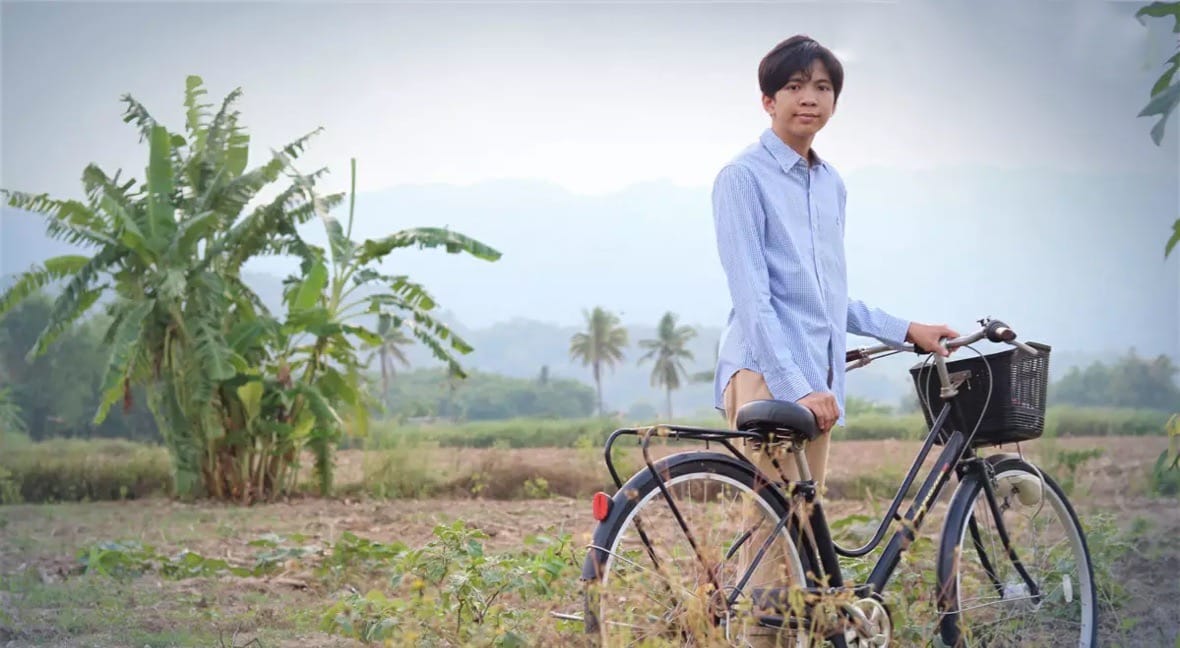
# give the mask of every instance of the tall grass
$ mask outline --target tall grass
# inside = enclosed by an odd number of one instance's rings
[[[94,440],[58,439],[44,442],[8,444],[10,437],[6,435],[3,451],[0,455],[0,503],[76,501],[133,499],[172,492],[172,472],[166,451],[161,447],[121,440]]]

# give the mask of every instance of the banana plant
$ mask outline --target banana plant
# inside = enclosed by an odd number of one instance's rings
[[[133,383],[146,384],[150,407],[171,454],[177,491],[181,496],[225,496],[226,473],[242,460],[227,441],[221,384],[250,369],[250,363],[230,346],[225,336],[238,324],[255,320],[266,312],[256,294],[240,278],[241,265],[254,256],[287,252],[299,243],[295,227],[342,199],[339,195],[310,198],[307,189],[322,172],[297,178],[271,200],[248,209],[262,190],[278,182],[318,129],[273,152],[264,164],[247,170],[249,139],[233,106],[241,93],[240,88],[228,94],[215,114],[201,101],[205,91],[200,77],[190,76],[186,81],[184,134],[170,132],[131,96],[124,96],[124,121],[135,125],[149,149],[144,181],[121,180],[91,163],[82,174],[85,202],[7,190],[0,193],[10,206],[45,216],[49,236],[85,248],[88,254],[58,256],[22,274],[0,297],[0,315],[49,283],[64,282],[46,325],[30,353],[37,354],[103,299],[111,321],[103,339],[111,350],[101,403],[94,420],[99,423],[119,400],[128,406]]]
[[[347,219],[343,224],[330,213],[329,201],[316,201],[312,184],[306,186],[327,237],[327,249],[310,244],[302,239],[291,249],[301,257],[300,275],[287,277],[285,294],[286,316],[282,326],[279,359],[304,384],[316,388],[327,402],[339,404],[353,435],[367,435],[370,409],[376,402],[363,384],[362,348],[380,347],[395,331],[406,330],[448,366],[453,376],[466,377],[456,356],[470,353],[471,346],[431,314],[437,304],[424,287],[404,274],[387,274],[380,264],[395,251],[404,248],[440,248],[451,254],[465,253],[488,262],[499,260],[501,253],[479,241],[448,229],[424,227],[403,230],[382,238],[354,242],[352,232],[356,217],[356,159],[351,160]],[[314,454],[321,490],[326,492],[331,483],[332,451],[344,430],[339,426],[317,424],[310,429],[309,445]],[[299,417],[316,404],[306,393],[295,396],[290,415]],[[377,332],[370,328],[370,322],[377,322]]]

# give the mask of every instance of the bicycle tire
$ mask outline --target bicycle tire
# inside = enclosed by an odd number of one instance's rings
[[[965,633],[962,618],[960,556],[967,556],[967,544],[971,543],[973,553],[976,534],[968,538],[969,525],[977,501],[986,501],[983,479],[975,472],[962,481],[952,497],[942,531],[938,556],[937,579],[939,586],[938,604],[941,617],[937,631],[943,646],[962,648],[968,645],[971,628]],[[1086,648],[1097,644],[1097,602],[1092,563],[1084,531],[1068,498],[1056,481],[1032,464],[1014,455],[1005,454],[986,457],[997,484],[1002,480],[1024,475],[1048,486],[1037,495],[1041,507],[1052,506],[1067,532],[1074,557],[1079,567],[1080,583],[1079,603],[1082,610],[1078,646]],[[984,567],[984,571],[993,581],[991,587],[1001,588],[994,575],[997,569]],[[992,552],[1000,555],[987,557],[1013,566],[1008,557],[998,550]],[[1064,580],[1062,586],[1070,591],[1066,601],[1071,603],[1073,586]],[[1016,557],[1021,558],[1021,546],[1015,545]],[[1000,594],[1001,603],[1007,594],[1006,590]],[[1047,581],[1037,578],[1043,586]]]
[[[604,630],[601,621],[601,612],[593,592],[594,585],[604,585],[610,576],[618,542],[640,511],[651,503],[665,504],[656,478],[645,466],[629,479],[613,496],[609,516],[595,527],[592,543],[583,565],[585,633],[603,638]],[[778,520],[789,515],[789,504],[780,489],[756,486],[766,478],[756,476],[755,468],[749,464],[719,453],[703,452],[685,452],[668,456],[654,463],[654,467],[667,488],[696,479],[721,481],[749,492],[763,508]],[[799,533],[792,517],[782,532],[796,560],[793,567],[808,585],[813,585],[811,578],[816,571],[811,568],[815,561],[814,554],[806,535]]]

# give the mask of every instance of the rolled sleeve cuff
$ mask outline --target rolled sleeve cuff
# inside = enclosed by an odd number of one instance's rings
[[[905,344],[910,322],[896,317],[887,315],[881,323],[881,329],[880,333],[877,337],[887,343],[899,346]]]

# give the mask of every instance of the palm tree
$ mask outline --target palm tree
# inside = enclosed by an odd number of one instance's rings
[[[570,357],[592,367],[597,393],[597,411],[599,416],[603,416],[603,405],[601,375],[601,369],[604,364],[612,367],[623,358],[622,350],[628,343],[627,330],[620,325],[619,317],[599,307],[595,307],[592,312],[584,312],[587,328],[585,332],[576,333],[571,339]]]
[[[682,363],[683,360],[693,360],[693,355],[686,347],[687,342],[696,336],[696,330],[688,326],[677,326],[677,316],[668,311],[661,319],[658,326],[656,338],[639,341],[639,346],[649,351],[638,360],[640,364],[648,360],[654,360],[650,383],[654,386],[662,386],[666,391],[666,401],[667,415],[670,420],[673,416],[671,395],[674,390],[680,388],[682,376],[687,378],[688,374]]]
[[[398,362],[405,367],[409,367],[410,363],[403,348],[413,342],[400,327],[395,327],[391,316],[383,315],[379,320],[378,327],[376,332],[380,339],[380,344],[376,346],[376,350],[370,355],[370,362],[374,356],[379,357],[382,379],[382,392],[383,398],[388,398],[390,379],[396,372],[395,366]]]

